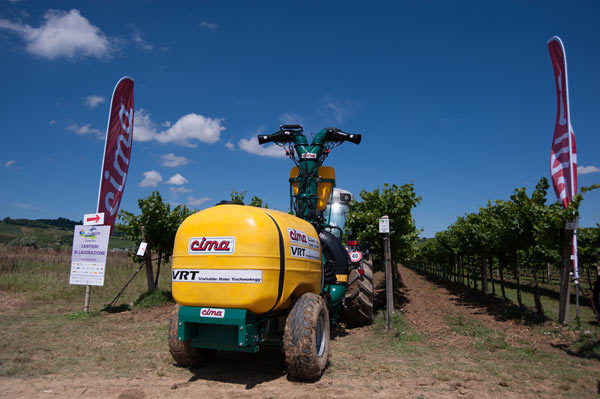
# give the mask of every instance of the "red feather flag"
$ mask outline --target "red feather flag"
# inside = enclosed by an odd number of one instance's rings
[[[552,37],[548,43],[549,52],[553,67],[557,92],[557,112],[553,139],[551,149],[550,165],[552,180],[555,192],[558,199],[562,204],[566,208],[577,192],[577,159],[575,138],[571,124],[570,115],[568,89],[567,68],[566,57],[562,41],[557,37]]]
[[[571,124],[568,89],[567,64],[564,46],[560,38],[555,36],[549,40],[548,45],[550,56],[552,62],[557,92],[557,110],[554,133],[551,149],[550,166],[554,190],[558,199],[565,209],[577,194],[577,159],[575,137]],[[572,231],[571,246],[571,254],[573,273],[573,279],[576,285],[578,302],[579,276],[577,238],[577,227]],[[577,310],[579,315],[579,307],[577,302]]]
[[[134,110],[133,79],[129,77],[123,77],[116,85],[112,96],[107,131],[97,207],[97,212],[105,212],[104,225],[114,226],[126,182],[127,174],[130,161],[133,136]]]

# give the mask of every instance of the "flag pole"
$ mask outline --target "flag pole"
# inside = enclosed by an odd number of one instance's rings
[[[573,140],[573,130],[571,124],[570,101],[568,89],[568,68],[566,54],[562,41],[560,41],[561,46],[563,49],[565,86],[566,104],[567,114],[566,112],[568,130],[569,152],[569,165],[570,179],[569,183],[571,194],[571,202],[575,199],[577,189],[576,186],[576,180],[577,171],[574,167]],[[574,281],[576,294],[576,317],[578,321],[580,316],[579,295],[579,282],[580,278],[579,273],[577,235],[578,224],[577,220],[572,231],[572,252],[573,280]]]

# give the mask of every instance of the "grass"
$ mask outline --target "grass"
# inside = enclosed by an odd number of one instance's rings
[[[141,308],[149,308],[158,306],[162,306],[168,304],[173,304],[174,302],[171,291],[167,290],[158,289],[150,293],[146,292],[142,293],[134,302],[134,306]]]
[[[541,295],[541,301],[544,313],[550,320],[558,320],[558,304],[559,286],[545,285],[543,287],[545,291],[550,291],[554,295]],[[583,296],[580,299],[580,313],[581,327],[585,329],[593,328],[597,324],[595,315],[593,311],[590,307],[583,303]],[[529,286],[522,286],[521,294],[523,305],[531,309],[535,309],[535,305],[533,293],[533,288]],[[515,304],[518,303],[516,285],[510,281],[507,284],[505,281],[505,292],[508,299]],[[570,322],[572,324],[576,323],[576,303],[572,300],[569,307]],[[496,281],[496,297],[502,297],[499,281]],[[491,282],[488,282],[488,293],[492,292]],[[571,294],[574,294],[574,290],[571,286]]]
[[[111,252],[108,256],[104,287],[92,287],[90,313],[82,312],[85,290],[85,286],[69,285],[70,260],[71,250],[9,248],[0,246],[0,291],[26,300],[14,311],[0,312],[0,332],[3,338],[0,342],[0,376],[17,376],[24,377],[48,374],[99,372],[108,376],[134,376],[137,369],[150,369],[163,374],[172,368],[169,353],[165,351],[168,314],[159,313],[155,318],[146,319],[140,316],[143,309],[168,303],[172,300],[169,290],[158,290],[152,295],[146,295],[146,281],[144,269],[135,278],[115,305],[123,304],[125,309],[133,305],[133,312],[110,314],[100,311],[105,303],[109,303],[132,275],[137,267],[124,252]],[[170,288],[170,265],[162,265],[159,287]]]
[[[382,339],[386,340],[395,345],[399,345],[407,343],[419,342],[423,341],[424,336],[409,326],[404,317],[401,313],[397,311],[391,316],[390,325],[390,331],[385,333],[386,318],[383,312],[377,314],[374,320],[374,324],[376,328],[380,333],[383,332]]]
[[[18,293],[25,295],[29,301],[54,304],[69,311],[80,310],[83,306],[86,286],[69,284],[71,249],[46,249],[14,248],[0,246],[0,290]],[[91,296],[92,309],[101,310],[103,306],[111,301],[135,272],[137,265],[122,251],[112,251],[108,253],[104,287],[92,287]],[[147,288],[144,269],[142,269],[121,297],[116,305],[120,303],[132,304]],[[159,287],[170,287],[170,265],[163,265],[160,276]]]
[[[508,347],[505,335],[499,331],[485,326],[473,320],[468,320],[462,315],[449,315],[448,320],[451,330],[460,335],[466,336],[472,339],[473,346],[477,349],[491,352],[500,349],[507,349]]]
[[[48,374],[72,374],[99,373],[108,377],[133,376],[141,369],[154,369],[158,370],[170,368],[170,361],[166,347],[166,323],[158,323],[153,320],[137,319],[130,314],[70,313],[66,314],[41,312],[32,310],[23,314],[11,315],[0,315],[2,326],[3,340],[0,344],[0,376],[11,376],[30,377]]]
[[[94,317],[100,316],[100,312],[98,311],[85,312],[83,311],[78,311],[76,312],[70,313],[65,315],[66,320],[88,320]]]

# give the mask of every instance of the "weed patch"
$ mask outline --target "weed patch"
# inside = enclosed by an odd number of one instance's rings
[[[509,346],[503,333],[497,330],[485,326],[473,320],[466,319],[463,315],[448,315],[448,321],[453,331],[460,335],[466,336],[473,339],[473,344],[477,349],[489,351],[493,351],[501,349],[507,349]]]
[[[397,312],[392,315],[390,322],[390,332],[385,335],[396,343],[419,342],[423,341],[424,337],[422,334],[410,327],[400,312]],[[386,322],[384,312],[380,312],[375,318],[375,325],[378,331],[384,331]]]
[[[138,298],[134,303],[134,307],[145,308],[149,308],[153,307],[160,306],[170,303],[174,303],[171,291],[167,290],[157,289],[150,293],[146,292],[141,294]]]

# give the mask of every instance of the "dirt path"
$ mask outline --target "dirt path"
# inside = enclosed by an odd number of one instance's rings
[[[499,320],[482,307],[470,304],[458,295],[429,281],[411,270],[400,267],[403,285],[398,295],[402,313],[413,334],[407,341],[401,333],[383,337],[377,326],[336,331],[331,347],[331,366],[317,383],[302,383],[288,380],[280,353],[274,352],[256,354],[223,354],[215,364],[195,370],[181,369],[171,366],[166,347],[155,356],[163,361],[164,367],[159,370],[140,370],[134,378],[111,378],[93,370],[73,375],[51,375],[33,378],[0,378],[0,398],[108,398],[131,399],[162,398],[318,398],[322,399],[351,397],[356,398],[547,398],[570,397],[578,398],[597,397],[600,372],[597,361],[579,361],[552,347],[548,339],[513,321]],[[564,367],[581,367],[582,377],[562,377],[558,370],[564,360]],[[474,330],[468,334],[458,333],[456,322]],[[122,322],[124,315],[114,314],[114,322]],[[506,342],[507,348],[488,347],[499,343]],[[482,347],[473,346],[476,339],[482,339]],[[501,334],[500,339],[490,333]],[[521,353],[521,346],[529,350]]]
[[[424,277],[410,269],[400,266],[399,268],[404,286],[402,290],[407,302],[402,309],[407,320],[419,331],[425,334],[434,343],[454,343],[458,345],[467,345],[471,343],[470,337],[454,333],[449,319],[462,317],[475,320],[485,326],[500,331],[505,334],[509,343],[524,341],[538,345],[544,345],[545,349],[553,350],[550,340],[542,335],[533,333],[528,327],[516,323],[512,320],[499,320],[483,306],[467,302],[458,294],[453,293],[446,288],[433,284]]]

